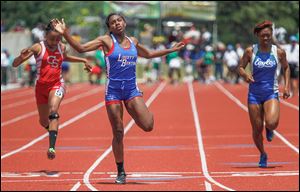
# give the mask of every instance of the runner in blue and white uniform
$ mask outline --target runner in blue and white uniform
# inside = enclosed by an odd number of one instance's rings
[[[238,67],[238,71],[245,81],[249,83],[248,102],[248,107],[249,115],[252,127],[252,136],[256,146],[260,152],[260,156],[259,167],[267,167],[267,154],[264,149],[262,132],[265,126],[266,129],[266,137],[269,142],[272,141],[274,134],[273,130],[277,129],[279,122],[279,95],[277,75],[278,67],[283,67],[285,84],[283,91],[283,98],[286,99],[290,96],[289,89],[290,79],[290,70],[286,58],[286,54],[284,50],[272,44],[272,34],[273,30],[271,21],[264,21],[264,22],[257,24],[254,29],[254,33],[258,38],[259,43],[247,48]],[[245,69],[249,62],[251,64],[252,74],[246,73]]]
[[[129,37],[125,36],[130,43],[128,48],[124,48],[120,46],[113,34],[111,33],[111,37],[113,41],[113,45],[110,51],[105,58],[107,69],[107,77],[106,92],[105,96],[106,104],[107,105],[114,103],[121,103],[121,101],[127,102],[135,97],[141,97],[142,95],[137,86],[136,79],[136,68],[137,54],[137,50],[133,42]]]
[[[71,46],[79,52],[87,52],[96,50],[102,47],[106,57],[107,73],[107,80],[105,97],[108,116],[112,127],[113,135],[112,147],[118,170],[118,173],[115,182],[119,184],[124,184],[126,181],[126,176],[123,164],[124,162],[123,137],[124,133],[123,116],[123,102],[128,112],[140,128],[147,132],[152,131],[154,123],[153,116],[149,111],[136,84],[136,61],[138,56],[146,58],[153,58],[162,56],[173,52],[178,51],[185,46],[182,42],[177,43],[169,49],[150,51],[138,42],[136,38],[126,36],[125,32],[126,24],[125,18],[121,14],[115,13],[110,13],[106,19],[106,24],[110,33],[103,36],[100,36],[93,40],[82,45],[73,39],[69,33],[65,25],[64,20],[60,21],[57,19],[53,19],[53,24],[56,30],[61,33]]]

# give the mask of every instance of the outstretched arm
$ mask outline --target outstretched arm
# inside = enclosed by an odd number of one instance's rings
[[[252,76],[253,75],[251,75],[247,73],[246,73],[245,69],[250,61],[251,59],[252,51],[252,47],[250,47],[246,49],[244,53],[242,58],[241,59],[237,69],[237,71],[242,78],[243,76],[243,78],[247,83],[251,83],[255,81],[254,80]]]
[[[89,64],[87,59],[74,56],[66,55],[67,56],[63,59],[66,61],[73,62],[80,62],[84,63],[85,66],[84,69],[85,70],[88,72],[91,72],[92,68],[93,67]]]
[[[31,56],[35,54],[36,55],[38,55],[41,49],[39,44],[34,44],[34,45],[28,48],[23,49],[18,57],[15,58],[12,64],[13,67],[17,67],[23,63],[24,61],[28,60]]]
[[[168,49],[161,50],[157,50],[153,51],[154,50],[148,50],[147,48],[140,44],[135,40],[137,42],[136,46],[138,52],[138,56],[140,56],[148,59],[162,56],[166,55],[172,52],[178,51],[184,47],[186,45],[182,42],[176,43],[172,48]]]
[[[285,84],[283,92],[283,98],[286,99],[290,96],[290,70],[286,57],[286,53],[283,49],[279,48],[278,51],[279,61],[283,70],[283,72]]]
[[[103,46],[103,44],[101,38],[99,37],[95,39],[84,44],[81,44],[74,39],[73,39],[68,30],[63,18],[62,21],[59,21],[58,19],[53,19],[51,22],[56,31],[63,35],[63,36],[66,40],[74,49],[80,53],[92,51],[97,49],[101,46]]]
[[[64,46],[63,45],[64,55],[64,61],[75,62],[80,62],[84,63],[85,66],[84,70],[88,71],[86,72],[91,72],[92,68],[93,67],[89,64],[87,59],[83,58],[70,55],[68,55],[66,51],[66,47]]]

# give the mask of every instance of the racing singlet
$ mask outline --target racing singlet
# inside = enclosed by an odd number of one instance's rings
[[[61,67],[63,59],[63,54],[61,48],[59,44],[57,45],[57,49],[54,51],[49,50],[45,45],[43,40],[40,43],[42,49],[40,54],[36,57],[37,69],[37,76],[36,81],[40,83],[47,84],[51,84],[59,82],[64,82],[62,76],[61,71]]]
[[[105,95],[106,105],[113,103],[119,103],[122,101],[129,101],[135,97],[139,97],[143,94],[139,91],[136,80],[136,68],[137,54],[137,50],[133,42],[130,38],[126,36],[126,37],[130,42],[130,48],[122,48],[118,43],[115,37],[111,34],[112,39],[113,41],[113,45],[109,53],[105,56],[107,76],[106,88]]]
[[[255,82],[254,83],[250,83],[249,88],[249,92],[258,95],[263,95],[275,93],[278,93],[278,71],[277,67],[280,67],[279,62],[278,64],[277,48],[274,44],[273,46],[272,44],[271,51],[267,53],[263,53],[259,51],[259,47],[256,43],[254,46],[253,44],[253,52],[251,60],[251,64],[252,74],[253,77]]]

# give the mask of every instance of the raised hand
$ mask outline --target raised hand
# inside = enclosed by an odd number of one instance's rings
[[[66,27],[63,17],[61,21],[60,21],[56,18],[54,19],[53,20],[52,18],[51,23],[55,30],[61,34],[63,34],[65,32],[66,28]]]
[[[20,55],[20,59],[25,60],[28,58],[30,57],[28,56],[32,56],[33,53],[31,49],[29,48],[24,49],[22,50]]]

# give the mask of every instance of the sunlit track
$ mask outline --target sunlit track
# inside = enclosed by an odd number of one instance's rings
[[[87,171],[84,175],[83,180],[85,185],[90,189],[94,191],[98,191],[97,190],[89,181],[90,177],[89,179],[91,173],[112,150],[112,146],[110,146],[93,164]],[[153,101],[156,98],[166,85],[166,83],[161,83],[159,87],[158,87],[147,101],[146,100],[146,105],[149,106]],[[133,118],[126,126],[124,129],[124,136],[129,131],[134,123],[134,122]]]
[[[206,160],[206,156],[204,148],[201,130],[199,117],[195,99],[193,86],[192,83],[188,83],[189,92],[191,103],[192,108],[194,117],[194,119],[196,130],[198,141],[199,151],[201,159],[203,173],[207,180],[214,184],[215,184],[223,189],[230,191],[234,191],[234,189],[232,189],[218,182],[211,177],[208,170]],[[211,190],[211,187],[209,183],[206,183],[206,190]]]
[[[35,93],[35,91],[34,93],[35,89],[33,87],[32,88],[28,88],[27,90],[19,92],[18,90],[19,89],[13,90],[10,92],[6,94],[5,92],[3,93],[1,93],[1,101],[5,101],[7,100],[14,99],[25,96],[32,95],[33,98]],[[74,86],[70,86],[74,89],[73,90],[81,89],[80,88],[84,87],[84,84],[77,84]],[[16,92],[18,93],[15,93]]]
[[[87,92],[83,93],[79,95],[74,96],[64,100],[63,101],[61,104],[61,106],[62,106],[75,101],[84,97],[86,97],[95,94],[99,93],[99,91],[104,89],[102,86],[101,88],[95,89],[93,89]],[[3,127],[16,122],[38,114],[38,111],[36,110],[34,111],[32,111],[25,114],[12,119],[4,122],[1,122],[1,127]]]
[[[7,96],[19,94],[23,94],[27,92],[30,92],[34,89],[32,88],[23,88],[25,87],[21,88],[13,89],[3,91],[1,92],[1,96]]]
[[[230,130],[232,121],[224,121],[231,115],[227,111],[247,111],[244,101],[240,99],[239,105],[228,98],[230,94],[238,100],[246,95],[246,90],[231,86],[227,95],[215,85],[203,85],[198,83],[177,85],[161,84],[142,87],[146,100],[158,89],[162,89],[156,97],[151,97],[153,101],[147,103],[155,117],[155,132],[145,133],[137,128],[130,116],[125,111],[124,118],[124,124],[126,136],[126,161],[127,185],[115,185],[114,181],[117,174],[111,149],[111,130],[104,106],[104,102],[99,103],[99,95],[103,94],[103,89],[96,91],[99,87],[91,87],[97,94],[90,94],[88,99],[72,97],[63,100],[73,104],[63,106],[64,113],[77,109],[76,113],[67,115],[61,123],[61,128],[57,147],[58,157],[53,161],[46,160],[47,133],[32,137],[32,134],[22,135],[12,138],[1,138],[2,142],[6,142],[6,147],[2,149],[1,164],[1,190],[50,190],[77,191],[96,190],[123,191],[166,190],[179,191],[184,189],[201,191],[240,190],[295,190],[298,186],[292,186],[299,179],[299,171],[298,164],[295,159],[299,155],[292,150],[288,150],[288,145],[279,139],[267,146],[270,151],[270,169],[258,169],[256,160],[260,157],[253,151],[255,146],[251,141],[250,129],[234,132],[238,126]],[[249,124],[247,114],[243,112],[233,114],[237,122],[242,118],[242,124]],[[296,131],[282,134],[288,139],[298,138]],[[298,113],[295,109],[286,106],[284,113]],[[277,151],[283,151],[287,155],[279,158],[275,157]],[[230,122],[222,127],[210,122]],[[193,116],[199,117],[199,131],[195,130],[197,119]],[[219,113],[218,117],[211,117],[206,114],[214,114]],[[206,158],[207,168],[202,163]],[[83,90],[79,95],[88,92]],[[21,142],[25,144],[15,147]],[[281,181],[278,185],[273,181]],[[238,152],[233,155],[230,151]],[[265,179],[270,183],[264,184]],[[28,121],[23,122],[28,125]]]
[[[63,123],[59,126],[59,129],[61,129],[78,120],[95,111],[104,106],[104,102],[102,102],[90,108],[81,113],[74,117]],[[48,136],[48,133],[46,133],[33,140],[27,144],[17,149],[7,153],[3,155],[1,155],[1,160],[8,157],[13,155],[26,149],[31,146],[40,141]]]
[[[35,104],[35,99],[33,94],[32,97],[28,99],[22,99],[21,101],[17,101],[13,103],[4,105],[6,104],[1,105],[1,111],[5,112],[6,109],[8,109],[21,106],[21,105],[28,104],[30,103]],[[73,87],[73,86],[69,88],[67,92],[69,94],[71,92],[73,92],[80,89],[85,86],[79,86]],[[32,90],[33,92],[35,91],[33,90]]]

